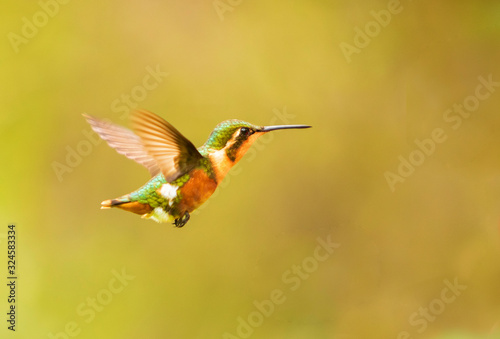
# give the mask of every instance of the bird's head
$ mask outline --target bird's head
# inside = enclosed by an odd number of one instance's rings
[[[312,126],[304,125],[286,125],[264,126],[257,126],[244,121],[232,119],[224,121],[217,125],[206,142],[201,148],[209,157],[213,164],[218,181],[222,180],[231,167],[233,167],[243,156],[254,142],[262,135],[271,131],[283,129],[291,129],[308,128]]]

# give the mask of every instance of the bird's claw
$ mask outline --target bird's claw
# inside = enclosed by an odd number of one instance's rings
[[[182,227],[187,223],[190,218],[190,216],[188,212],[186,212],[182,217],[175,219],[174,223],[175,227],[181,228]]]

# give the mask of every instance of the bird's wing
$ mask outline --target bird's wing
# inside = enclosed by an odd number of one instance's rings
[[[169,183],[200,164],[200,160],[203,158],[194,145],[169,123],[155,114],[144,110],[138,110],[132,113],[132,124],[134,132],[141,138],[144,147],[150,155],[154,158],[162,173]]]
[[[101,120],[90,115],[82,114],[91,126],[94,131],[113,148],[119,153],[122,154],[147,168],[152,176],[155,176],[160,173],[160,169],[154,157],[149,154],[143,144],[141,138],[128,129],[114,124],[108,121]]]

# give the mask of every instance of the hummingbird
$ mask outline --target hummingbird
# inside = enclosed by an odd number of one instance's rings
[[[157,222],[172,222],[177,227],[183,227],[190,218],[190,213],[200,206],[212,195],[227,173],[243,156],[259,136],[272,131],[284,129],[299,129],[312,127],[304,125],[257,126],[244,121],[234,119],[221,122],[213,130],[205,144],[197,148],[173,126],[158,115],[145,110],[136,110],[131,114],[132,130],[89,115],[83,114],[93,130],[115,150],[147,168],[152,177],[145,185],[135,191],[117,198],[102,201],[101,209],[118,208],[141,215],[144,219],[151,219]]]

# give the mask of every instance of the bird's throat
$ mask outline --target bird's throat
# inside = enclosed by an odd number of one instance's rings
[[[214,151],[209,154],[209,157],[212,163],[216,177],[218,183],[220,183],[225,176],[232,167],[241,159],[258,137],[263,134],[258,132],[252,135],[243,143],[236,145],[236,141],[234,138],[229,141],[225,147],[219,150]],[[230,157],[228,153],[231,155]]]
[[[230,169],[235,165],[236,161],[231,160],[227,155],[225,149],[221,149],[216,151],[209,154],[209,158],[212,164],[216,178],[217,182],[220,183],[224,178]]]

